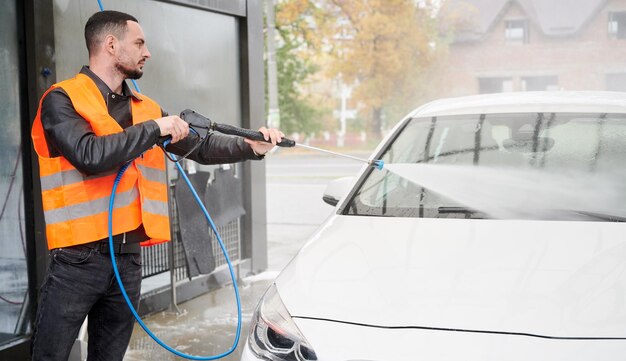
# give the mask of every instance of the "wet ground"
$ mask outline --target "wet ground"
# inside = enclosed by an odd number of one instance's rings
[[[178,305],[182,313],[163,312],[147,317],[144,321],[154,334],[170,345],[175,345],[177,350],[191,355],[204,356],[221,354],[229,350],[232,346],[236,334],[237,315],[232,287],[226,287]],[[266,272],[260,275],[244,279],[240,285],[240,292],[242,304],[242,325],[241,338],[237,349],[222,360],[239,360],[248,332],[250,319],[258,300],[262,295],[277,273]],[[154,341],[137,325],[135,329],[124,361],[137,360],[180,360],[183,359],[166,351]]]
[[[268,206],[268,270],[260,274],[243,278],[240,287],[243,323],[239,345],[235,351],[222,360],[239,360],[247,337],[250,319],[258,301],[278,273],[297,252],[306,240],[334,209],[320,200],[328,181],[340,177],[354,175],[363,164],[346,159],[308,153],[282,151],[267,157],[267,192]],[[178,305],[182,313],[162,312],[145,318],[144,322],[156,335],[169,345],[176,345],[176,349],[182,352],[199,356],[215,355],[225,352],[231,348],[236,332],[237,316],[232,286],[228,286]],[[165,351],[143,331],[140,326],[136,326],[124,361],[149,360],[153,361],[180,360],[184,359]],[[350,153],[367,159],[368,153]]]

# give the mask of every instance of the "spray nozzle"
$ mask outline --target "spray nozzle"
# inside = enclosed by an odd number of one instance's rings
[[[384,166],[384,161],[382,160],[371,160],[367,163],[373,166],[379,170],[382,170]]]

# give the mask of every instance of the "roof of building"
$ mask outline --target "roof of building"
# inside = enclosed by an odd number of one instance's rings
[[[481,39],[501,17],[509,6],[517,2],[531,21],[547,36],[567,36],[574,35],[590,21],[608,0],[448,0],[445,6],[446,10],[462,14],[464,25],[457,34],[455,41],[471,41]]]

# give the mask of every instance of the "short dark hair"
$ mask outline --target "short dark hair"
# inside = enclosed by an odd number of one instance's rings
[[[126,31],[128,21],[138,22],[136,18],[128,14],[121,12],[108,10],[95,13],[89,18],[85,26],[85,37],[87,48],[90,55],[94,52],[99,42],[103,40],[102,37],[108,34],[112,34],[118,38],[122,38]]]

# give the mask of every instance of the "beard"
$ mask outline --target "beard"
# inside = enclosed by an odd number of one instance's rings
[[[127,65],[121,62],[117,62],[115,66],[118,71],[127,79],[139,79],[141,78],[143,74],[143,70],[141,68],[133,67]]]

